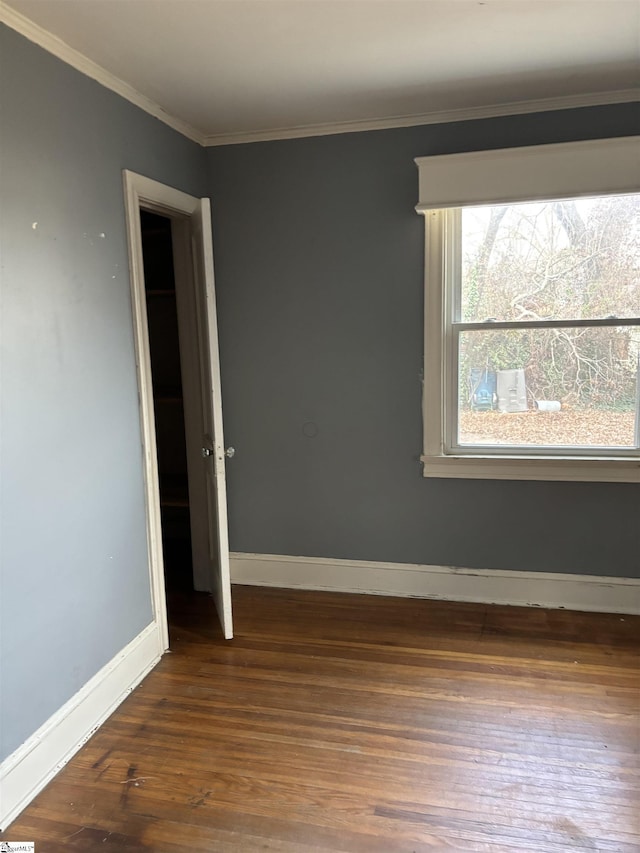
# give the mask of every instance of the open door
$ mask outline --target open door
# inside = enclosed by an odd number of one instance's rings
[[[202,464],[205,468],[208,544],[208,559],[207,572],[210,591],[213,595],[225,638],[233,637],[227,515],[225,458],[234,454],[232,447],[225,451],[223,434],[219,355],[214,281],[212,235],[209,198],[202,198],[191,218],[193,263],[199,285],[196,289],[197,304],[196,315],[201,384],[202,416]]]
[[[140,397],[142,438],[146,493],[150,575],[155,619],[160,625],[164,649],[168,648],[167,612],[164,579],[159,485],[149,340],[146,306],[140,211],[145,209],[171,219],[185,411],[188,473],[194,555],[194,584],[197,589],[209,591],[213,596],[225,639],[233,637],[226,498],[225,453],[223,441],[219,357],[213,269],[213,256],[209,200],[196,198],[150,179],[125,170],[124,177],[131,278],[134,328]]]

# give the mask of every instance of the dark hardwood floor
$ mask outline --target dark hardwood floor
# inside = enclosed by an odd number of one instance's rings
[[[640,850],[640,672],[640,618],[326,593],[234,587],[235,640],[222,641],[208,597],[183,594],[172,601],[172,651],[0,839],[36,840],[36,853],[103,851],[190,853],[194,851],[352,851],[360,853],[471,851],[518,853],[567,853],[573,851],[636,853]]]

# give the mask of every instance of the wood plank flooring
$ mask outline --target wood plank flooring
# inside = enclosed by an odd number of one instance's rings
[[[326,593],[234,587],[235,640],[222,641],[208,597],[184,594],[172,606],[172,651],[0,839],[36,840],[36,853],[112,851],[168,853],[282,851],[348,851],[352,853],[451,853],[567,853],[573,851],[636,853],[640,850],[640,618]]]

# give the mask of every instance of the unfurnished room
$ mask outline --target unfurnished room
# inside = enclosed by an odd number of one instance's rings
[[[450,853],[636,853],[640,848],[640,2],[634,0],[37,0],[0,0],[0,851],[164,853]]]

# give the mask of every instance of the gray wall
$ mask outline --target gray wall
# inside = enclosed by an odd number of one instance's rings
[[[421,475],[421,394],[424,231],[422,218],[414,213],[418,182],[414,156],[639,133],[637,106],[622,105],[434,126],[225,147],[209,149],[209,192],[212,196],[226,441],[238,451],[228,470],[231,547],[240,551],[496,568],[636,576],[640,575],[640,488],[635,485],[485,481],[425,480]],[[318,425],[315,438],[302,433],[306,421]]]
[[[478,566],[638,575],[638,489],[634,486],[422,480],[417,458],[421,449],[420,374],[422,363],[422,220],[412,212],[418,186],[413,157],[430,153],[634,133],[632,109],[624,106],[498,120],[204,150],[1,25],[2,362],[1,625],[2,715],[0,759],[11,753],[151,620],[138,411],[121,180],[121,168],[132,169],[192,193],[213,195],[226,436],[239,453],[228,467],[231,541],[235,550]],[[318,425],[315,438],[302,433],[307,422]]]
[[[2,94],[2,426],[1,583],[2,759],[22,742],[151,621],[140,438],[121,173],[124,166],[201,196],[205,163],[204,150],[6,28],[0,27]]]

